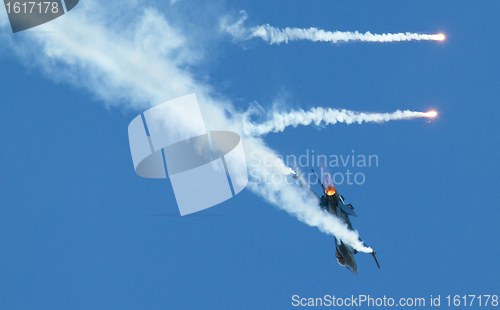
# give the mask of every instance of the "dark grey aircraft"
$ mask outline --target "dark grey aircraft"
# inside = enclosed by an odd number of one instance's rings
[[[353,207],[351,204],[345,205],[344,201],[344,197],[337,192],[336,188],[332,185],[325,187],[313,170],[314,173],[323,190],[324,194],[320,196],[311,189],[311,191],[319,198],[321,208],[338,218],[347,225],[350,230],[354,230],[351,223],[349,216],[357,217]],[[358,271],[356,262],[354,256],[357,252],[353,247],[336,238],[335,237],[336,250],[336,254],[335,254],[337,261],[341,266],[345,266],[352,272],[357,275]],[[376,257],[376,252],[370,252],[374,258],[379,269],[380,267]],[[297,175],[293,176],[298,179]]]

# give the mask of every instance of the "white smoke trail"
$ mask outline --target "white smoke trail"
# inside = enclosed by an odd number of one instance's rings
[[[350,230],[336,218],[320,209],[316,200],[309,195],[308,191],[285,181],[276,183],[256,182],[270,172],[286,175],[291,172],[290,168],[278,164],[283,161],[260,138],[244,135],[248,125],[240,121],[245,115],[237,113],[230,102],[216,99],[210,86],[197,81],[190,72],[190,66],[201,57],[182,32],[168,21],[163,14],[154,9],[147,9],[136,19],[130,20],[130,15],[117,13],[112,15],[101,13],[117,10],[122,7],[128,11],[132,9],[128,6],[123,6],[121,1],[100,2],[89,0],[81,4],[79,9],[71,12],[70,18],[60,18],[40,26],[40,30],[51,31],[51,35],[37,36],[8,37],[3,46],[12,48],[29,67],[36,63],[50,76],[59,81],[68,81],[79,87],[84,87],[108,104],[119,104],[126,108],[142,111],[161,102],[195,92],[203,114],[207,130],[231,130],[241,134],[249,162],[251,182],[249,189],[270,203],[288,212],[310,226],[316,227],[323,232],[334,235],[359,251],[368,252],[372,251],[359,241],[357,232]],[[257,158],[274,158],[275,168],[264,165],[254,165],[252,154]],[[260,134],[277,128],[276,122],[263,127],[259,125],[253,129],[254,133]],[[0,25],[6,30],[7,24],[0,18]],[[114,20],[120,16],[126,16],[121,20]]]
[[[329,42],[333,43],[354,41],[375,42],[419,41],[422,40],[441,41],[445,39],[444,34],[422,34],[406,32],[407,33],[396,33],[374,34],[369,32],[361,33],[357,31],[353,32],[331,31],[327,31],[312,27],[307,29],[299,28],[277,28],[267,24],[254,27],[248,29],[244,27],[243,23],[248,17],[245,11],[241,11],[242,16],[235,24],[229,25],[226,18],[221,21],[221,29],[229,33],[234,37],[241,40],[248,40],[258,37],[271,44],[279,44],[285,42],[301,40],[307,40],[315,42]]]
[[[434,111],[428,112],[409,111],[409,110],[402,111],[398,110],[391,113],[373,113],[357,112],[343,109],[343,110],[319,108],[313,108],[308,111],[300,110],[296,110],[286,113],[273,113],[270,120],[260,124],[255,124],[248,120],[248,115],[245,115],[244,128],[244,133],[251,136],[260,136],[272,132],[280,132],[289,126],[297,127],[299,125],[307,126],[313,124],[317,126],[323,123],[327,125],[338,123],[344,123],[349,124],[354,123],[373,122],[378,123],[387,122],[393,120],[407,120],[415,118],[428,117],[434,117],[438,114]]]
[[[332,32],[319,29],[312,27],[308,29],[294,28],[289,28],[279,29],[266,24],[251,29],[251,34],[248,39],[259,37],[271,44],[279,44],[285,42],[301,40],[309,40],[315,42],[330,42],[335,43],[353,41],[376,42],[389,42],[430,40],[437,41],[444,40],[444,35],[440,34],[435,35],[411,33],[410,32],[402,33],[373,34],[369,32],[361,33],[357,31],[353,32],[346,32],[336,31]]]

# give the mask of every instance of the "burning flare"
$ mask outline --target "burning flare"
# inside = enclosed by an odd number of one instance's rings
[[[445,35],[443,34],[439,34],[432,36],[434,37],[433,39],[437,41],[441,41],[445,40]]]
[[[435,111],[430,111],[426,113],[425,112],[425,116],[431,118],[433,118],[437,116],[437,112]]]

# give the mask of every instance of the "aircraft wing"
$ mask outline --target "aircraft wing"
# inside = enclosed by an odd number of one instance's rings
[[[346,204],[341,203],[341,207],[342,211],[349,215],[356,217],[357,217],[356,213],[350,208],[346,206],[344,205]]]

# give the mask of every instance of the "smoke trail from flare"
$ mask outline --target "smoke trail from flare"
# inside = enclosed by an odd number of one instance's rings
[[[273,113],[271,119],[261,124],[255,124],[246,119],[244,123],[244,133],[250,136],[261,136],[271,132],[280,132],[289,126],[297,127],[299,125],[307,126],[311,124],[319,125],[323,123],[326,125],[338,123],[344,123],[349,124],[354,123],[373,122],[378,123],[387,122],[393,120],[407,120],[417,118],[427,117],[431,118],[437,115],[436,111],[426,112],[422,112],[405,110],[405,111],[398,110],[391,113],[373,113],[357,112],[343,109],[343,110],[319,108],[313,108],[309,111],[299,110],[294,110],[288,113]]]
[[[442,34],[422,34],[406,32],[407,33],[396,33],[374,34],[370,32],[361,33],[357,31],[353,32],[331,31],[327,31],[312,27],[307,29],[299,28],[277,28],[267,24],[249,28],[244,27],[244,23],[248,16],[245,11],[241,11],[242,17],[236,22],[230,25],[227,18],[221,20],[221,29],[226,32],[231,34],[235,38],[239,40],[249,40],[258,37],[271,44],[279,44],[285,42],[301,40],[309,40],[315,42],[331,42],[333,43],[355,41],[374,42],[389,42],[412,41],[428,40],[429,41],[444,41],[446,37]]]
[[[308,29],[294,28],[289,28],[279,29],[267,24],[252,28],[251,33],[248,39],[259,37],[271,44],[279,44],[285,42],[301,40],[309,40],[315,42],[330,42],[335,43],[353,41],[378,42],[418,41],[422,40],[435,41],[440,41],[444,40],[444,35],[440,34],[435,35],[427,34],[420,34],[407,32],[405,33],[396,33],[374,34],[369,32],[361,33],[357,31],[353,32],[344,32],[338,31],[332,32],[319,29],[313,27]]]

